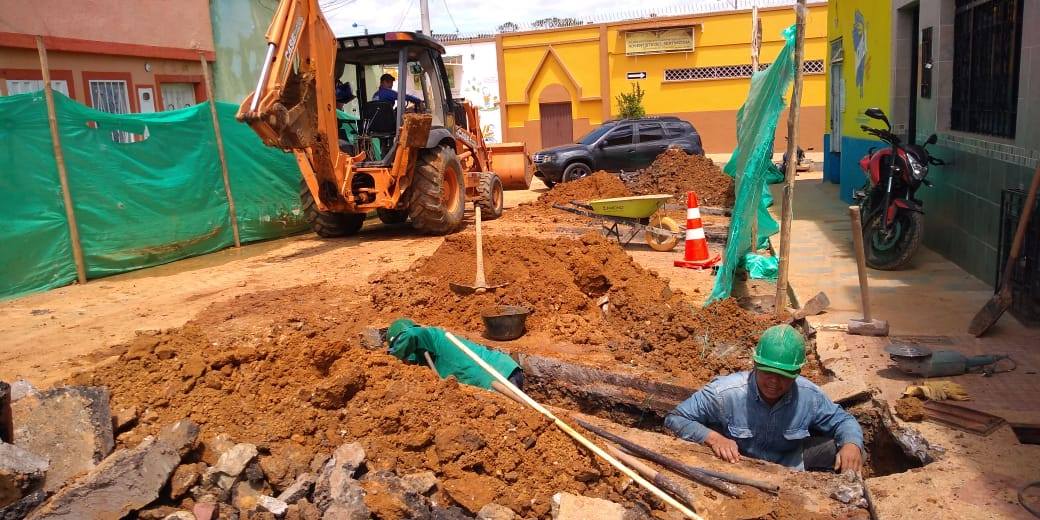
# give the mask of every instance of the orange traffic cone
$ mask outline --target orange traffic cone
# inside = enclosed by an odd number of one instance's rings
[[[689,191],[687,195],[687,217],[684,259],[674,261],[674,266],[695,269],[702,269],[709,268],[717,264],[721,257],[717,254],[711,255],[708,248],[701,219],[697,196],[695,192]]]

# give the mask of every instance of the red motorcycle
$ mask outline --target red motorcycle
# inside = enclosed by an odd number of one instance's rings
[[[946,164],[941,160],[930,156],[925,147],[938,141],[935,134],[931,135],[923,146],[902,143],[898,136],[891,132],[891,123],[880,108],[869,108],[864,113],[867,117],[885,122],[886,130],[860,125],[864,132],[875,136],[891,146],[879,149],[871,148],[859,164],[867,180],[863,188],[854,193],[854,198],[860,203],[867,266],[881,270],[896,270],[907,265],[921,244],[923,233],[923,202],[915,198],[915,194],[920,185],[933,186],[926,178],[929,166]]]

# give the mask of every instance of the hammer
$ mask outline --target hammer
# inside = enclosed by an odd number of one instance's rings
[[[887,336],[889,332],[889,325],[887,321],[883,320],[872,319],[863,240],[863,233],[860,210],[860,206],[849,206],[849,212],[852,222],[852,229],[854,248],[856,257],[863,314],[863,319],[850,319],[848,323],[848,333],[853,335],[876,336]]]

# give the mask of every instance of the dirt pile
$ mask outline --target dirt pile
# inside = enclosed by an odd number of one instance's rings
[[[705,309],[695,308],[681,291],[671,289],[667,280],[637,265],[616,243],[592,232],[577,239],[542,239],[526,236],[485,238],[485,265],[489,284],[508,284],[492,293],[458,296],[449,289],[449,282],[472,284],[474,245],[472,234],[451,235],[430,257],[419,260],[404,272],[391,272],[373,281],[371,301],[385,322],[400,316],[409,316],[419,322],[477,334],[482,328],[481,312],[494,305],[519,305],[535,310],[527,322],[528,331],[544,333],[559,342],[607,348],[618,362],[670,374],[692,384],[704,383],[715,375],[748,368],[751,351],[762,331],[777,321],[772,317],[759,316],[740,308],[733,300],[720,301]],[[819,381],[823,374],[808,371]],[[600,303],[605,302],[608,310],[605,316]]]
[[[431,469],[443,484],[441,504],[457,503],[476,489],[484,499],[497,501],[526,517],[546,515],[552,493],[567,491],[625,502],[614,472],[582,450],[538,414],[492,393],[457,384],[454,380],[440,381],[426,367],[406,365],[386,354],[366,350],[357,345],[358,324],[366,321],[364,309],[343,305],[343,288],[315,286],[251,296],[216,306],[182,328],[136,337],[117,361],[74,378],[75,382],[109,386],[115,407],[139,410],[139,425],[119,436],[120,445],[133,445],[163,425],[186,416],[202,427],[201,438],[212,448],[219,433],[259,446],[259,463],[273,487],[283,487],[308,468],[313,458],[351,440],[360,442],[368,455],[368,470],[392,469],[400,474]]]
[[[895,413],[902,420],[910,422],[918,422],[923,420],[925,415],[925,410],[922,401],[915,397],[903,397],[895,401]]]
[[[606,198],[623,197],[633,195],[632,191],[615,175],[604,171],[599,171],[591,175],[575,181],[557,184],[554,188],[542,194],[534,204],[545,206],[550,206],[554,204],[565,204],[573,200],[584,201]]]
[[[679,149],[669,148],[658,156],[650,166],[641,170],[626,181],[627,186],[636,194],[670,193],[683,202],[687,191],[696,191],[701,206],[732,207],[734,203],[734,181],[721,171],[719,167],[706,157],[697,155],[689,155]]]

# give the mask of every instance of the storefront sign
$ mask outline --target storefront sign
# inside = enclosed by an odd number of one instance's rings
[[[626,55],[678,52],[690,52],[694,50],[694,35],[692,27],[680,28],[657,30],[625,32]]]

